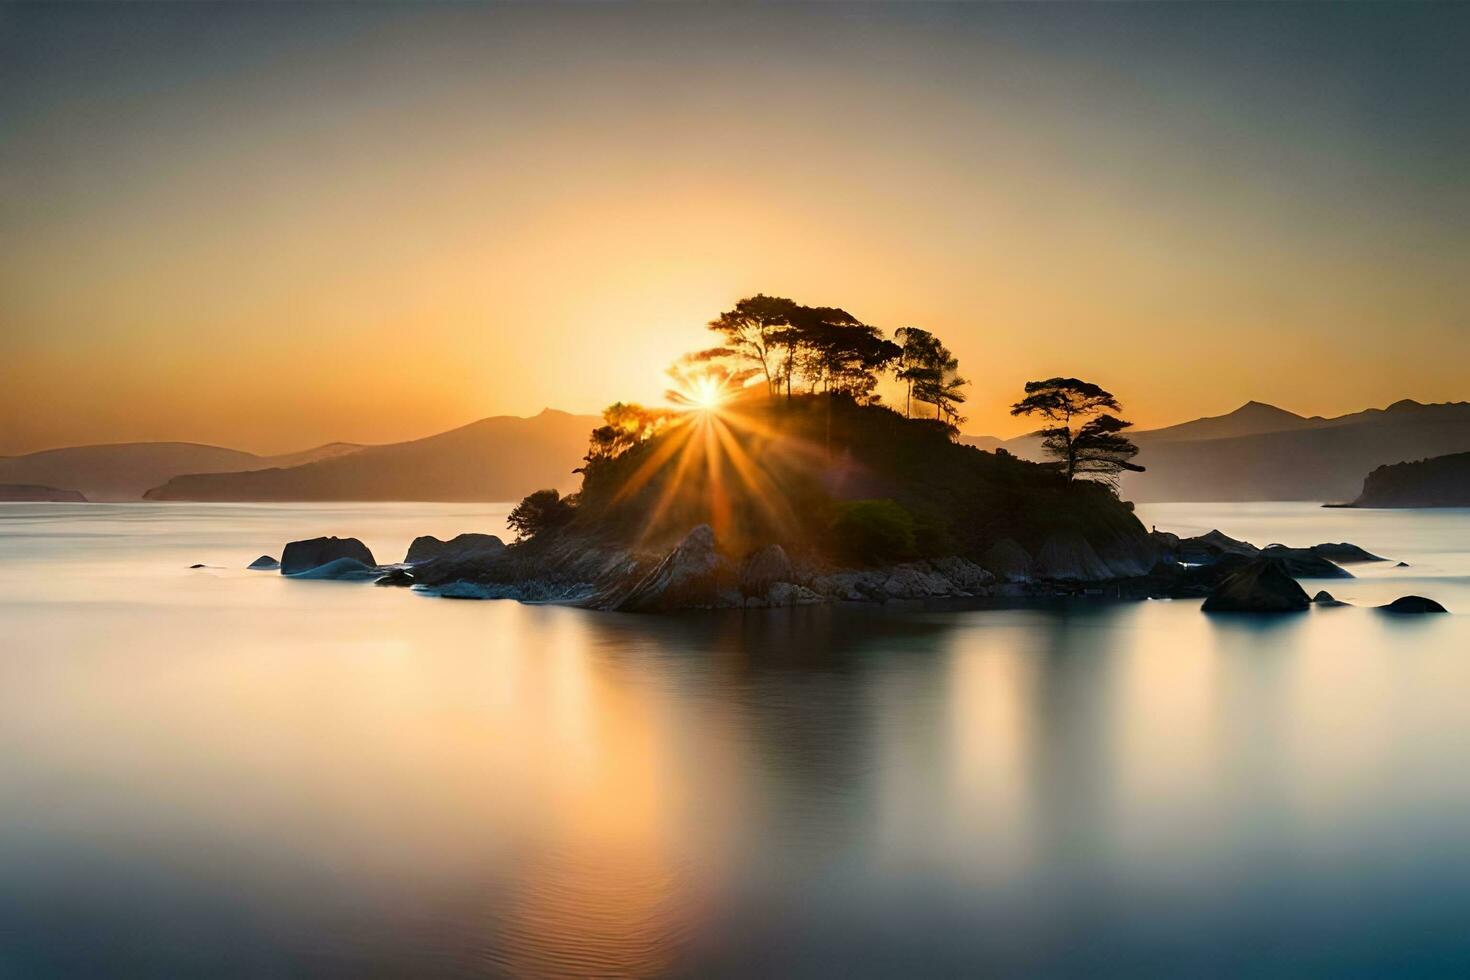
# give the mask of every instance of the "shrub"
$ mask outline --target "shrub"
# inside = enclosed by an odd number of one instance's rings
[[[556,489],[542,489],[529,494],[513,509],[507,519],[507,524],[517,532],[518,540],[528,539],[541,532],[561,527],[568,523],[575,514],[575,508],[571,497],[563,498]]]
[[[916,551],[916,531],[914,518],[906,509],[890,498],[837,502],[831,529],[834,551],[844,559],[869,564],[901,560],[913,557]]]

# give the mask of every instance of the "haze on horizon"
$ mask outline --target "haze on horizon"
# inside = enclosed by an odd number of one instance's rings
[[[1464,369],[1470,354],[1470,128],[1465,127],[1470,5],[834,5],[756,8],[567,6],[129,5],[0,6],[0,455],[89,442],[176,438],[276,453],[332,440],[386,442],[429,434],[487,415],[596,410],[617,399],[658,401],[672,359],[711,340],[702,325],[741,296],[761,291],[844,308],[886,330],[912,324],[940,333],[973,383],[965,431],[1015,435],[1028,427],[1005,412],[1029,378],[1076,373],[1112,388],[1141,428],[1221,413],[1256,398],[1305,414],[1335,415],[1408,397],[1431,402],[1470,397]]]

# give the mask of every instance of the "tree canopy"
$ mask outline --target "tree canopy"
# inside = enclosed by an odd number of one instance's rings
[[[1094,477],[1115,487],[1122,471],[1142,472],[1144,467],[1130,461],[1140,450],[1122,433],[1133,424],[1106,411],[1121,412],[1121,406],[1113,394],[1097,385],[1075,378],[1054,377],[1043,381],[1028,382],[1025,386],[1026,397],[1011,407],[1012,416],[1038,415],[1053,423],[1041,430],[1044,451],[1058,463],[1070,482],[1079,476]]]

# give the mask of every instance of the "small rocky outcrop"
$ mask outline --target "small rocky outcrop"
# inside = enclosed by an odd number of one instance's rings
[[[1349,605],[1347,603],[1337,599],[1329,592],[1325,590],[1320,590],[1311,600],[1313,604],[1325,607],[1337,607]]]
[[[342,557],[327,562],[323,564],[284,574],[295,579],[318,580],[364,580],[379,577],[380,571],[377,567],[366,564],[354,558]]]
[[[1286,612],[1307,609],[1311,601],[1298,583],[1277,562],[1267,558],[1259,558],[1249,562],[1228,576],[1211,591],[1201,608],[1208,612]]]
[[[280,564],[281,573],[285,575],[296,575],[323,566],[340,559],[349,559],[370,567],[376,565],[375,559],[366,545],[356,538],[340,538],[332,536],[289,542],[283,552]]]
[[[1437,602],[1425,597],[1414,595],[1400,597],[1385,605],[1376,607],[1383,611],[1396,614],[1417,614],[1448,613],[1447,609]]]
[[[1260,553],[1280,564],[1287,573],[1298,578],[1354,578],[1352,574],[1310,548],[1291,548],[1274,543]]]
[[[505,552],[506,546],[498,536],[480,533],[463,533],[445,542],[431,535],[419,536],[411,543],[403,562],[410,565],[441,558],[467,559],[493,556]]]
[[[1032,580],[1033,560],[1029,552],[1014,540],[1007,538],[994,543],[980,559],[980,564],[1000,581],[1014,583],[1025,583]]]
[[[1261,550],[1248,542],[1234,539],[1216,529],[1202,535],[1180,539],[1174,553],[1179,561],[1192,564],[1208,563],[1226,556],[1255,557]]]
[[[1371,562],[1384,562],[1386,559],[1371,553],[1356,545],[1346,542],[1324,543],[1315,545],[1310,548],[1311,552],[1325,559],[1338,563]]]
[[[68,489],[60,489],[44,485],[22,484],[0,484],[0,501],[11,502],[63,502],[84,503],[88,500],[80,491]]]
[[[778,544],[769,544],[751,553],[741,565],[739,576],[740,591],[745,597],[764,596],[778,583],[794,584],[795,578],[791,563],[784,549]]]
[[[381,577],[374,580],[374,585],[388,587],[411,587],[415,581],[413,574],[405,568],[393,568]]]
[[[262,555],[248,565],[247,568],[251,570],[276,570],[280,568],[280,563],[274,557],[267,555]]]
[[[701,524],[692,529],[667,556],[612,607],[620,610],[645,612],[739,604],[733,587],[737,581],[735,571],[728,559],[718,551],[713,531],[709,525]]]

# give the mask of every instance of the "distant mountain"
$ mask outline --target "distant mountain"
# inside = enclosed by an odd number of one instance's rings
[[[574,415],[549,409],[531,418],[505,416],[484,419],[457,429],[415,441],[364,448],[347,455],[291,466],[233,472],[210,472],[176,476],[148,491],[146,500],[249,501],[401,500],[406,501],[510,501],[542,487],[573,490],[580,480],[572,471],[581,464],[591,429],[602,422],[599,417]]]
[[[1346,501],[1358,496],[1364,474],[1382,465],[1470,450],[1470,403],[1423,404],[1406,399],[1382,409],[1372,409],[1333,418],[1305,417],[1260,402],[1249,402],[1229,414],[1132,434],[1141,451],[1137,459],[1148,471],[1123,476],[1122,495],[1137,501],[1223,501],[1278,500]],[[1001,442],[999,446],[1022,458],[1041,459],[1040,440],[1033,434]]]
[[[1414,461],[1381,466],[1369,473],[1364,481],[1361,493],[1351,506],[1378,508],[1470,507],[1470,451]]]
[[[44,486],[21,484],[0,484],[0,502],[86,502],[86,498],[76,490],[65,490]]]
[[[362,447],[338,442],[301,453],[270,457],[220,447],[180,442],[156,442],[83,446],[48,450],[17,457],[0,458],[0,483],[29,484],[79,491],[92,501],[139,500],[145,491],[180,474],[254,469],[285,464],[293,465],[313,459],[353,452]]]

